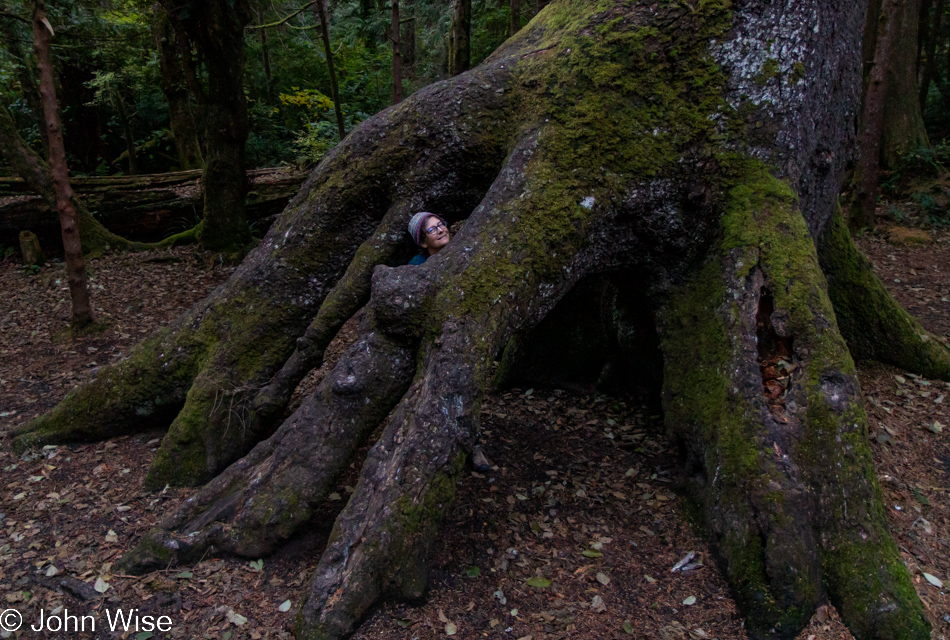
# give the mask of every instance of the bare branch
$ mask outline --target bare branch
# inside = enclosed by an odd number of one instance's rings
[[[271,23],[260,25],[250,25],[244,28],[249,29],[265,29],[279,26],[284,24],[294,17],[301,13],[318,2],[318,0],[312,0],[294,12],[278,21]],[[294,27],[291,25],[287,25],[292,28],[299,29],[308,29],[314,27]]]

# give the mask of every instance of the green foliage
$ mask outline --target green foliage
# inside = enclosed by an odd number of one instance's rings
[[[49,17],[56,31],[53,56],[62,84],[59,98],[71,171],[78,175],[118,174],[128,170],[128,154],[120,108],[124,107],[134,139],[139,172],[159,172],[177,169],[177,154],[169,128],[168,104],[163,93],[155,34],[157,8],[148,0],[72,0],[48,5]],[[332,101],[329,72],[314,10],[308,8],[278,26],[266,29],[266,46],[258,29],[247,29],[245,79],[250,134],[246,145],[249,167],[271,166],[283,163],[306,164],[316,162],[339,141]],[[392,103],[391,13],[373,0],[342,0],[330,4],[330,37],[347,131]],[[407,96],[421,87],[447,77],[447,42],[451,19],[451,3],[436,0],[416,0],[402,3],[402,18],[413,22],[402,25],[403,51],[414,49],[413,61],[404,61],[403,93]],[[25,139],[41,153],[38,123],[22,80],[33,72],[30,25],[20,20],[6,20],[3,35],[15,34],[15,39],[0,38],[0,101],[10,108]],[[477,65],[509,37],[509,5],[492,0],[473,0],[472,65]],[[294,0],[254,1],[257,24],[279,23],[302,5]],[[8,3],[21,17],[29,17],[29,4],[22,0]],[[525,2],[522,25],[532,17],[534,3]],[[207,80],[199,54],[197,71],[199,84]],[[404,39],[413,34],[412,48]],[[265,48],[270,72],[265,67]]]
[[[948,211],[948,202],[950,202],[950,188],[933,186],[929,192],[912,194],[912,198],[919,208],[926,221],[931,225],[937,227],[946,227],[950,226],[950,211]]]
[[[903,156],[898,167],[891,172],[886,181],[882,183],[882,191],[888,195],[900,195],[909,186],[922,180],[936,178],[950,166],[950,143],[945,140],[930,147],[923,147]]]
[[[950,143],[945,140],[932,146],[918,149],[902,157],[901,162],[882,184],[882,192],[891,199],[906,198],[913,202],[925,223],[935,227],[950,227]],[[904,223],[908,222],[908,214],[899,207],[891,206],[889,212],[896,221]]]

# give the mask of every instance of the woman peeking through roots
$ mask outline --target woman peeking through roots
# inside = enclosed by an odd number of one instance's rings
[[[412,265],[422,265],[428,258],[436,254],[449,243],[451,239],[448,226],[444,219],[437,215],[429,212],[418,212],[411,219],[408,225],[408,232],[416,244],[422,250],[407,264]]]

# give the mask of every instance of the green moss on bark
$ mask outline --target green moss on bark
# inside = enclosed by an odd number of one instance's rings
[[[459,307],[470,313],[490,308],[523,282],[553,282],[585,243],[593,209],[623,190],[631,175],[641,180],[672,173],[685,154],[719,143],[721,120],[734,117],[722,98],[726,77],[709,52],[709,42],[724,35],[731,22],[731,3],[727,0],[699,2],[684,24],[653,26],[664,22],[649,13],[617,12],[614,3],[565,2],[548,8],[532,22],[532,47],[539,53],[524,57],[514,69],[514,108],[527,132],[519,144],[531,147],[532,159],[522,170],[526,177],[523,194],[503,205],[497,217],[505,226],[488,230],[483,236],[511,238],[509,246],[476,253],[464,272],[439,295],[444,314]],[[503,60],[522,44],[518,35],[492,55],[490,60]]]
[[[124,407],[120,412],[133,414],[143,428],[158,425],[172,418],[184,401],[185,395],[202,361],[202,352],[198,350],[179,350],[162,358],[161,346],[170,334],[170,329],[163,329],[140,345],[129,358],[114,366],[104,370],[91,382],[69,392],[64,400],[51,411],[36,418],[17,432],[13,445],[15,450],[20,451],[30,446],[40,446],[53,442],[95,441],[117,436],[129,430],[128,418],[111,418],[119,407]]]
[[[724,237],[704,268],[664,306],[662,343],[666,363],[664,399],[670,429],[699,444],[709,485],[698,486],[696,496],[703,506],[711,530],[717,530],[727,575],[748,615],[748,627],[759,634],[773,628],[779,636],[793,635],[807,622],[824,589],[819,575],[804,570],[817,558],[828,592],[858,637],[926,638],[929,628],[887,530],[870,454],[853,362],[837,328],[814,246],[792,190],[757,163],[733,158],[726,173],[738,185],[729,190],[722,223]],[[748,356],[738,335],[756,331],[755,309],[741,307],[757,271],[785,318],[800,370],[792,383],[799,406],[804,405],[801,436],[785,442],[782,452],[801,470],[802,479],[819,505],[815,516],[785,501],[785,491],[764,491],[764,486],[789,487],[788,480],[772,460],[772,437],[762,422],[764,405],[758,374],[746,382],[742,369]],[[820,530],[818,557],[791,534],[803,528]],[[796,568],[789,575],[780,575],[787,565]]]
[[[854,244],[839,209],[835,213],[828,230],[819,244],[819,256],[822,268],[828,280],[828,289],[842,333],[847,341],[852,354],[859,359],[874,359],[927,377],[950,380],[950,351],[939,339],[928,332],[905,310],[896,302],[873,271],[867,259]]]
[[[200,325],[200,331],[206,339],[207,355],[200,374],[193,381],[182,407],[155,455],[145,483],[148,488],[158,489],[168,483],[177,486],[198,484],[207,481],[248,450],[260,437],[261,425],[251,420],[251,403],[261,383],[270,379],[283,363],[295,342],[295,335],[267,330],[275,324],[274,318],[288,315],[284,305],[274,305],[262,292],[247,287],[232,299],[232,312],[217,314]],[[239,336],[245,341],[245,349],[238,351],[231,349],[231,336]]]
[[[394,531],[404,550],[391,555],[398,563],[390,589],[397,598],[413,600],[421,597],[426,591],[431,547],[447,510],[454,500],[457,480],[467,458],[463,452],[458,452],[444,470],[429,478],[421,500],[413,501],[404,496],[395,505]]]

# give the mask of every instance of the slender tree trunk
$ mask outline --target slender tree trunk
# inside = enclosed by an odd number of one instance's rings
[[[406,11],[404,12],[407,16],[403,21],[402,32],[400,41],[405,75],[411,80],[415,79],[416,46],[415,27],[415,13],[414,0],[405,0]]]
[[[548,0],[535,0],[535,12],[536,14],[540,12],[548,3]]]
[[[262,63],[265,76],[266,90],[266,94],[269,100],[273,98],[271,71],[269,52],[266,29],[258,29],[262,55]],[[258,7],[257,12],[257,19],[260,24],[264,24],[264,15],[262,10]]]
[[[449,75],[454,76],[470,69],[470,47],[472,11],[471,0],[455,0],[453,4],[453,11],[449,39]]]
[[[521,0],[510,0],[510,15],[509,36],[513,35],[521,29]]]
[[[118,114],[122,125],[127,145],[128,162],[130,175],[135,175],[138,173],[136,156],[136,149],[134,139],[132,134],[131,125],[120,90],[116,92]]]
[[[855,186],[849,213],[849,225],[852,230],[874,228],[880,166],[881,147],[883,138],[886,98],[890,76],[888,66],[898,27],[896,19],[899,13],[902,0],[883,0],[877,23],[873,64],[867,79],[862,118],[862,126],[859,142],[861,157],[854,179]]]
[[[179,168],[184,170],[201,168],[204,163],[198,136],[198,126],[193,108],[198,96],[192,92],[180,52],[181,47],[176,46],[175,39],[177,37],[163,10],[156,5],[157,26],[155,30],[160,66],[160,75],[161,87],[169,106],[169,125],[177,153]]]
[[[933,6],[933,18],[927,31],[926,46],[923,64],[923,70],[918,99],[920,107],[922,113],[926,111],[927,98],[931,83],[938,79],[937,58],[937,44],[942,35],[942,23],[944,7],[944,0],[936,0]]]
[[[49,139],[49,155],[57,208],[60,219],[67,270],[67,277],[72,303],[72,317],[71,324],[75,329],[94,323],[88,290],[73,194],[68,177],[68,170],[55,91],[50,51],[51,28],[45,14],[45,0],[33,0],[33,21],[34,49],[37,59],[37,66],[40,76],[40,90]]]
[[[333,59],[333,53],[330,40],[329,25],[329,12],[327,4],[327,0],[318,0],[316,6],[316,10],[321,27],[321,32],[331,85],[331,90],[340,140],[342,141],[346,134],[341,102],[339,93],[338,82]]]
[[[895,30],[888,57],[883,59],[888,76],[884,110],[884,124],[881,154],[882,169],[894,169],[899,165],[901,157],[919,148],[930,146],[923,120],[918,95],[917,55],[919,0],[902,0],[885,19],[893,19]]]
[[[400,23],[399,0],[391,0],[392,19],[391,34],[393,50],[393,103],[397,104],[401,102],[403,98],[402,85],[402,64],[400,44]]]
[[[922,59],[925,41],[929,38],[929,29],[931,22],[928,18],[933,4],[932,0],[917,0],[917,30],[918,36],[916,44],[916,60],[915,71],[916,77],[920,78],[922,68]]]

